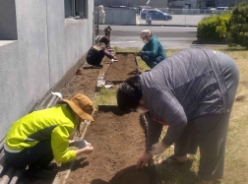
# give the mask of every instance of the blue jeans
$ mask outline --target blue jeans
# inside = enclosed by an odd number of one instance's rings
[[[146,55],[142,55],[144,56],[141,56],[141,59],[152,69],[153,68],[159,63],[165,59],[164,57],[160,56],[154,58]]]

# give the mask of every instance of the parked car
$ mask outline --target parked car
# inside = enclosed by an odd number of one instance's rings
[[[148,10],[148,14],[151,16],[152,20],[171,20],[172,18],[173,17],[169,14],[163,12],[157,9],[143,9],[140,14],[141,19],[146,19],[146,15]]]

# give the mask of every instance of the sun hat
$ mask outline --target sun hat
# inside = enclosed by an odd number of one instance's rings
[[[140,38],[142,39],[147,36],[150,36],[151,35],[151,31],[147,29],[146,30],[142,30],[140,34]]]
[[[81,119],[85,120],[94,121],[93,117],[90,115],[92,114],[94,110],[94,106],[92,101],[86,96],[82,94],[79,93],[75,95],[70,100],[64,99],[62,99],[62,101],[68,104],[71,108]]]

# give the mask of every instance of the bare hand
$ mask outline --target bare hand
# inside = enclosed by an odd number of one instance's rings
[[[91,152],[95,149],[90,145],[88,146],[87,146],[81,149],[85,150],[83,152],[83,153],[88,154],[93,153]]]
[[[162,153],[169,147],[161,142],[159,142],[157,143],[152,145],[151,152],[151,154],[156,155],[162,154]]]
[[[90,154],[93,150],[94,148],[90,145],[88,146],[87,146],[83,148],[76,151],[76,155],[78,156],[82,154]]]
[[[152,158],[152,154],[150,153],[145,153],[147,152],[143,153],[144,154],[140,157],[139,158],[137,162],[137,169],[143,168],[144,166],[148,164],[148,163]]]

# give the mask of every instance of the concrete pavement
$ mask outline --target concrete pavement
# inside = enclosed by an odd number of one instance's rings
[[[144,29],[150,29],[154,35],[156,35],[159,39],[164,48],[169,49],[183,48],[187,48],[191,47],[192,42],[196,40],[196,36],[197,28],[195,27],[167,27],[159,26],[161,27],[147,26],[110,26],[112,27],[111,38],[111,45],[114,46],[125,48],[142,48],[144,44],[140,38],[139,37],[140,31]],[[100,25],[101,34],[103,34],[103,29],[107,26],[102,25],[101,27]]]

